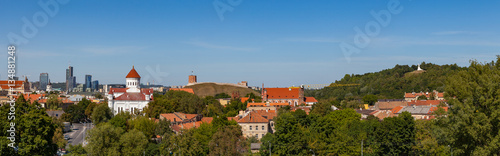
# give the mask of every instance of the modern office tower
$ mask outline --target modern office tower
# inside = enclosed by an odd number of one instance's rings
[[[99,89],[99,82],[100,81],[96,80],[92,82],[92,90],[94,91],[98,91]]]
[[[76,83],[76,77],[73,76],[73,67],[71,66],[69,66],[67,70],[66,68],[66,90],[69,92],[71,92],[74,87],[75,87]]]
[[[84,90],[86,90],[88,88],[92,88],[92,75],[85,75],[85,81]]]
[[[39,85],[38,89],[41,90],[46,90],[46,88],[49,82],[49,78],[48,73],[41,73],[40,76],[39,81]]]

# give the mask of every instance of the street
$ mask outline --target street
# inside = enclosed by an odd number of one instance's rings
[[[70,132],[64,133],[64,136],[68,136],[69,137],[67,149],[69,146],[69,144],[74,145],[82,144],[84,141],[84,139],[88,133],[91,128],[91,123],[73,123],[72,131]],[[82,145],[85,146],[85,144]]]

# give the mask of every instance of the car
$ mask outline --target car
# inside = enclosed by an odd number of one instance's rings
[[[68,135],[65,135],[64,138],[65,140],[69,140],[70,139]]]

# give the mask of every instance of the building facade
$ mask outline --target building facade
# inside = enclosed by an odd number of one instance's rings
[[[153,101],[153,89],[140,89],[140,76],[137,72],[133,67],[126,77],[126,88],[110,88],[107,94],[108,101],[108,105],[114,114],[117,114],[121,112],[129,112],[134,114],[138,114],[142,112],[145,106],[147,106],[150,101]]]
[[[92,84],[91,87],[92,85],[91,89],[94,91],[98,91],[99,89],[99,81],[97,80],[93,81],[92,80]]]

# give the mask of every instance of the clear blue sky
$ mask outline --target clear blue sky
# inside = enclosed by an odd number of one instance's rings
[[[74,0],[64,4],[59,4],[59,10],[52,18],[49,14],[45,24],[42,14],[46,14],[37,1],[2,0],[0,12],[0,43],[4,52],[0,64],[7,66],[7,45],[11,44],[7,34],[12,33],[23,36],[23,17],[32,22],[34,16],[38,17],[40,27],[35,35],[26,37],[29,42],[18,45],[17,75],[29,75],[30,81],[38,81],[40,73],[47,72],[52,82],[62,82],[65,78],[65,70],[70,62],[74,69],[78,82],[83,83],[85,74],[90,74],[102,84],[111,83],[125,83],[125,76],[133,65],[143,78],[142,82],[151,81],[164,85],[185,85],[192,70],[197,75],[200,82],[221,82],[234,83],[245,80],[254,87],[260,85],[285,87],[293,85],[330,83],[341,78],[346,74],[359,74],[378,71],[392,67],[397,64],[418,64],[425,61],[440,64],[456,64],[467,67],[471,58],[482,62],[494,60],[500,52],[500,1],[464,1],[401,0],[399,7],[403,9],[397,14],[391,14],[391,18],[386,26],[381,26],[378,34],[369,37],[370,41],[368,45],[346,58],[339,45],[343,42],[353,45],[357,27],[364,31],[366,25],[377,23],[370,11],[388,10],[388,0],[311,1],[295,0],[266,1],[262,0],[244,0],[239,4],[230,4],[224,0],[219,1],[233,9],[223,13],[223,21],[218,15],[212,0],[142,1],[120,1]],[[6,79],[6,67],[0,69],[1,79]],[[158,67],[161,73],[152,72]]]

